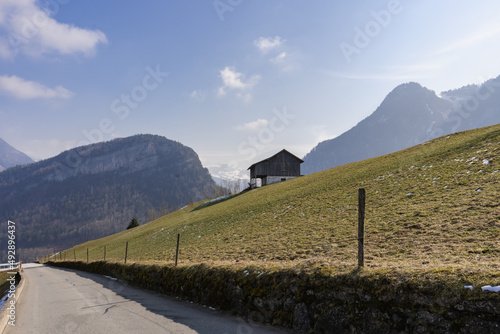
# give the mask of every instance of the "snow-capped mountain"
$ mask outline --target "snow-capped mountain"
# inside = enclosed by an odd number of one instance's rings
[[[227,187],[231,188],[232,190],[236,190],[240,191],[244,189],[248,186],[249,179],[249,175],[248,171],[244,170],[236,169],[232,168],[227,164],[219,164],[207,168],[216,184],[220,186]]]

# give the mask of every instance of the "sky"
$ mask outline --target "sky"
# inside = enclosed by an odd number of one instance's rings
[[[465,0],[379,0],[342,1],[320,0],[189,0],[185,1],[63,0],[0,0],[0,138],[37,160],[49,158],[73,147],[139,134],[158,134],[195,149],[205,167],[228,164],[233,168],[245,170],[248,166],[285,148],[301,158],[320,142],[340,135],[374,112],[389,92],[400,84],[413,81],[437,92],[485,81],[500,74],[500,2],[492,0],[469,1]]]

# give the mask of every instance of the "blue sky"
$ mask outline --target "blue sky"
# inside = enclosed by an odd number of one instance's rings
[[[84,144],[142,133],[158,134],[192,147],[199,155],[204,165],[229,164],[233,167],[245,169],[254,162],[285,148],[302,157],[320,141],[340,135],[373,112],[391,90],[401,83],[415,81],[437,92],[487,80],[500,74],[500,3],[496,1],[407,0],[373,1],[233,0],[146,1],[97,0],[0,0],[0,138],[36,159],[50,158],[64,150]]]

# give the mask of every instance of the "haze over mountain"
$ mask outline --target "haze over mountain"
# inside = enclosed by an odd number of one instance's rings
[[[227,163],[219,165],[207,167],[209,171],[217,185],[226,188],[232,192],[238,192],[248,187],[249,179],[248,172],[236,169],[231,168]]]
[[[16,237],[18,250],[22,259],[28,260],[55,250],[124,230],[131,219],[135,217],[142,223],[151,218],[152,212],[166,212],[204,198],[215,185],[207,169],[203,168],[197,154],[190,148],[160,136],[146,135],[135,136],[81,147],[64,152],[53,158],[24,166],[13,167],[0,173],[0,221],[9,219],[16,222]],[[5,241],[6,231],[1,231],[0,235]]]
[[[400,85],[390,92],[375,112],[346,132],[335,138],[321,142],[306,155],[302,167],[303,174],[308,174],[345,164],[370,158],[397,151],[449,133],[477,128],[500,123],[500,76],[481,85],[471,85],[441,93],[440,97],[433,91],[413,82]]]
[[[0,172],[6,169],[14,166],[28,164],[34,162],[30,157],[11,146],[6,142],[0,138]]]

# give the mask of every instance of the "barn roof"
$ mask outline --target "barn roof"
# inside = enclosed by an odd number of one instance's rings
[[[303,163],[304,161],[296,156],[285,149],[282,150],[274,155],[268,158],[255,163],[250,166],[247,170],[249,170],[253,168],[253,167],[257,165],[268,161],[272,159],[278,155],[284,152],[300,161],[300,163]]]

